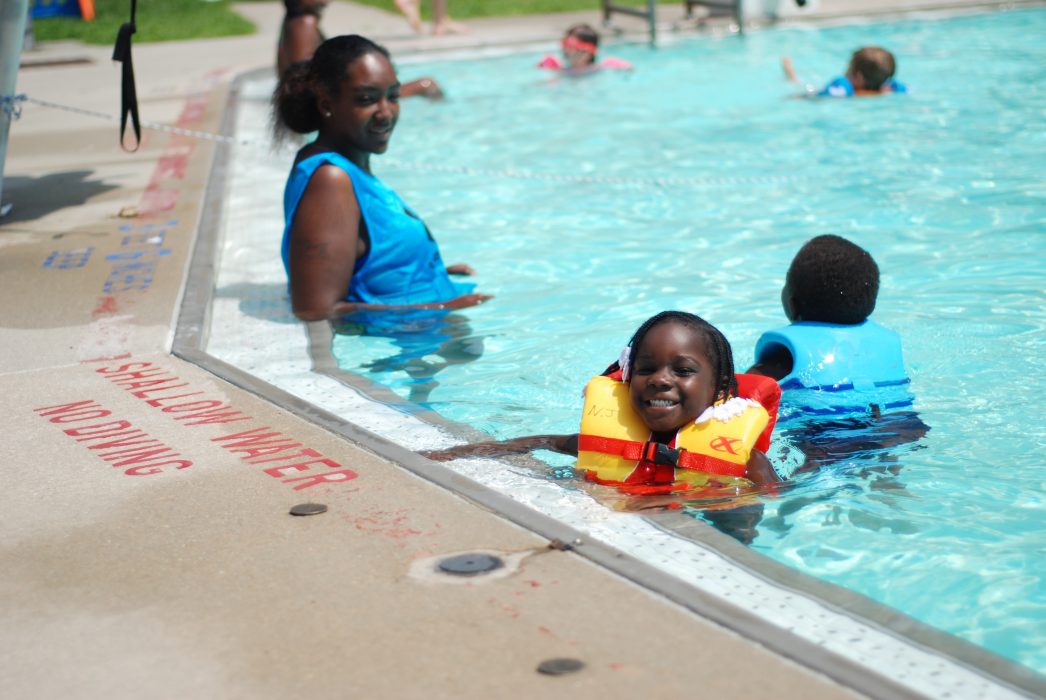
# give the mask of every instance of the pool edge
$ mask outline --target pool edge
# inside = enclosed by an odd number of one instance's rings
[[[874,697],[927,697],[923,694],[779,628],[743,608],[731,605],[606,544],[586,542],[578,531],[368,431],[246,373],[204,352],[208,331],[225,183],[228,177],[229,144],[219,143],[214,151],[183,295],[179,305],[171,353],[316,425],[345,438],[423,478],[484,507],[535,533],[570,544],[572,550],[606,569],[765,646],[800,665],[823,674],[852,689]],[[1023,666],[922,623],[856,593],[794,571],[744,547],[706,525],[690,521],[704,528],[702,541],[722,556],[776,586],[811,596],[879,628],[910,645],[927,648],[1012,691],[1046,696],[1046,679]],[[241,83],[262,69],[240,73],[231,83],[226,97],[221,132],[226,134],[235,116]],[[884,615],[881,620],[854,613],[852,609],[866,609],[870,604],[873,615]],[[896,626],[910,630],[903,634]]]

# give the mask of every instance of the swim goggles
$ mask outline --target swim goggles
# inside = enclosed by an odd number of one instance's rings
[[[561,43],[562,49],[566,52],[572,51],[585,52],[595,55],[597,51],[597,47],[594,43],[583,40],[573,35],[570,35],[563,38]]]

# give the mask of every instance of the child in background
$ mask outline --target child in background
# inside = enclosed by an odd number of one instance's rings
[[[447,9],[447,0],[432,0],[432,11],[433,19],[432,34],[437,35],[466,33],[469,29],[464,25],[451,19]],[[420,12],[420,0],[395,0],[395,5],[404,15],[415,32],[422,33],[423,27]]]
[[[784,389],[796,388],[840,390],[848,386],[885,383],[908,384],[902,360],[900,339],[898,335],[868,319],[875,307],[879,285],[879,268],[866,250],[839,236],[823,235],[807,241],[792,260],[781,295],[782,305],[791,325],[764,333],[756,344],[756,363],[747,372],[771,377],[779,381]]]
[[[907,88],[893,77],[896,71],[896,62],[892,53],[880,47],[869,46],[859,49],[853,53],[845,75],[834,79],[819,91],[812,86],[807,86],[807,95],[817,97],[845,97],[879,95],[889,93],[907,93]],[[790,58],[783,57],[782,66],[789,82],[800,83]]]
[[[439,462],[466,456],[498,456],[544,449],[578,456],[577,469],[588,481],[613,486],[625,493],[635,495],[676,494],[686,495],[723,487],[736,488],[749,482],[761,485],[780,481],[764,453],[773,425],[769,411],[756,400],[740,397],[729,343],[718,329],[695,315],[667,310],[647,320],[635,333],[617,362],[587,384],[579,434],[526,436],[502,442],[476,443],[423,454]],[[768,391],[766,401],[775,410],[779,392],[772,382],[764,380],[758,391]]]
[[[914,398],[907,388],[910,382],[903,365],[901,341],[897,333],[868,319],[875,307],[879,285],[879,268],[869,252],[840,236],[821,235],[803,244],[789,267],[780,298],[790,325],[763,333],[756,344],[754,365],[747,372],[777,379],[784,393],[780,423],[806,457],[805,470],[869,451],[914,442],[930,430],[912,409]]]
[[[599,40],[599,36],[595,29],[587,24],[581,23],[570,26],[561,42],[565,62],[555,55],[549,54],[539,62],[537,67],[550,70],[563,71],[573,74],[592,72],[601,68],[632,70],[632,65],[626,61],[612,57],[607,57],[597,63],[596,58]]]

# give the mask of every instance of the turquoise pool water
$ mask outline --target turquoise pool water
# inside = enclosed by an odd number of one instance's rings
[[[636,71],[562,80],[533,68],[541,53],[403,67],[401,74],[434,74],[450,95],[444,103],[406,101],[392,147],[374,166],[426,219],[450,262],[469,261],[478,271],[479,289],[497,295],[491,302],[448,319],[413,319],[414,331],[392,338],[339,334],[334,345],[340,364],[499,439],[538,432],[575,432],[585,380],[611,362],[638,323],[665,307],[694,311],[721,327],[732,342],[739,369],[748,365],[759,332],[785,323],[778,298],[787,264],[802,242],[823,232],[844,235],[871,251],[884,274],[875,319],[902,334],[917,412],[930,429],[925,436],[888,454],[860,453],[827,471],[799,477],[795,489],[768,501],[752,548],[809,574],[845,586],[1039,671],[1046,672],[1046,436],[1040,408],[1046,380],[1040,368],[1046,335],[1046,56],[1046,10],[1027,11],[815,29],[772,29],[738,37],[689,38],[657,48],[617,45],[609,52],[634,62]],[[875,43],[894,50],[910,96],[828,101],[797,100],[782,76],[778,59],[789,54],[804,80],[820,84],[842,72],[852,49]],[[794,467],[784,434],[772,456],[785,471]]]

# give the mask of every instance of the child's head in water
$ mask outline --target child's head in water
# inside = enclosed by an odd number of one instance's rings
[[[871,46],[861,48],[853,53],[845,75],[856,90],[879,91],[893,76],[896,69],[895,59],[891,52],[879,47]]]
[[[581,23],[570,26],[561,42],[564,57],[570,69],[578,69],[587,67],[595,64],[599,40],[599,36],[595,29],[587,24]]]
[[[630,400],[635,411],[654,433],[672,432],[693,421],[714,403],[738,395],[731,348],[724,335],[708,322],[692,314],[676,311],[665,311],[650,318],[636,331],[629,343],[627,357],[623,356],[621,362],[622,378],[629,383]]]
[[[861,323],[874,311],[879,285],[879,269],[873,258],[866,250],[839,236],[823,235],[809,240],[797,253],[788,269],[785,286],[782,290],[782,303],[786,316],[793,322],[802,321],[849,325]]]

